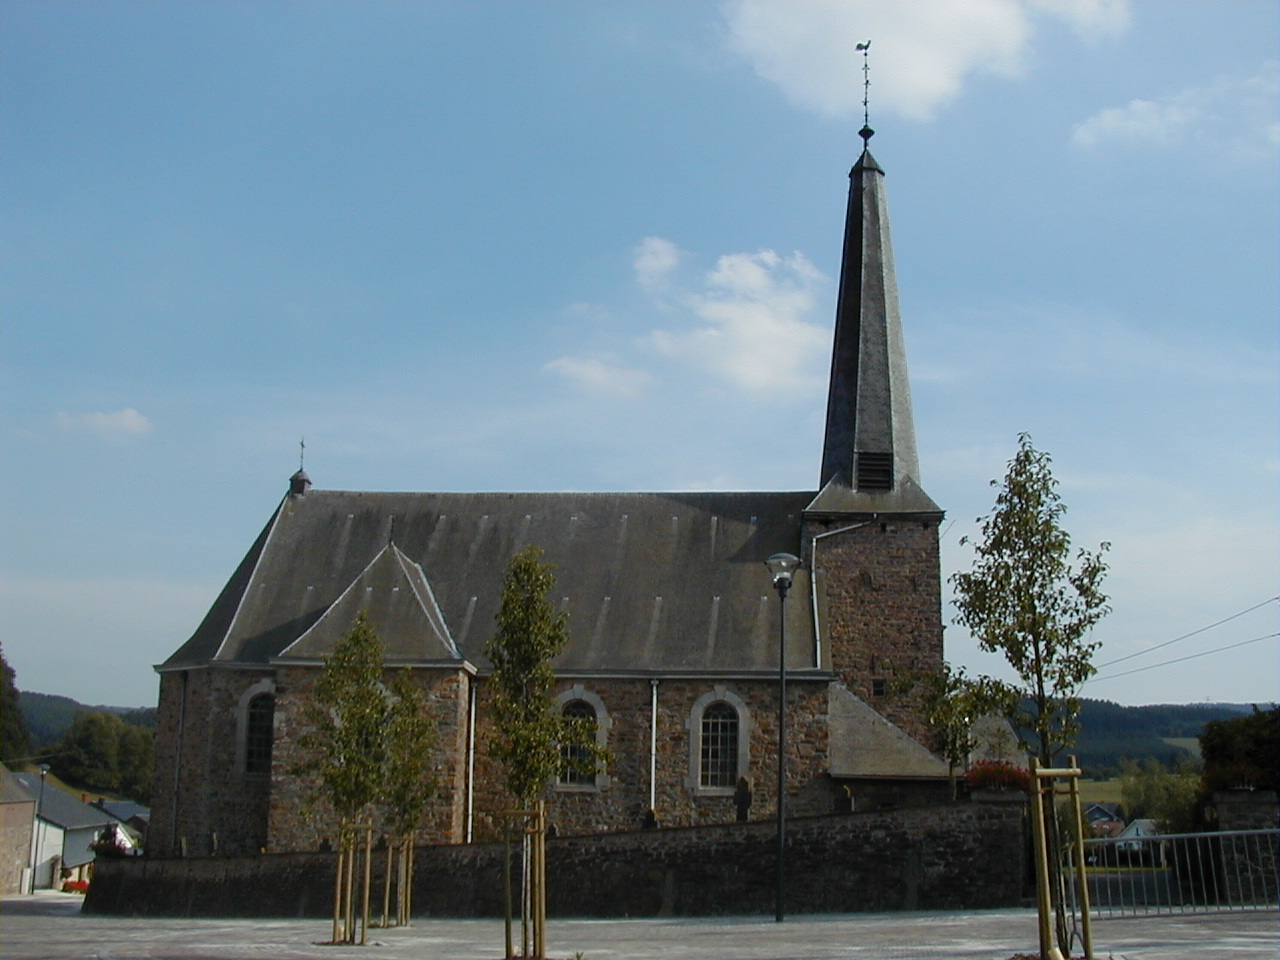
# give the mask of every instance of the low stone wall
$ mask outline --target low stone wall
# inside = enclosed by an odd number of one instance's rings
[[[1216,825],[1219,830],[1275,829],[1280,821],[1280,805],[1275,791],[1263,790],[1253,791],[1238,790],[1234,791],[1216,791],[1212,794],[1211,806],[1216,816]]]
[[[795,819],[789,823],[787,853],[788,913],[928,909],[978,909],[1020,905],[1023,896],[1024,806],[1018,803],[956,803],[917,809]],[[580,917],[767,914],[773,911],[776,837],[772,823],[760,822],[559,838],[548,841],[549,914]],[[100,860],[85,906],[87,912],[133,915],[323,917],[331,911],[334,854],[315,853],[213,858]],[[503,845],[497,843],[418,848],[415,861],[414,914],[420,916],[499,916],[502,910]],[[381,877],[382,854],[375,856],[374,877]],[[375,903],[380,902],[380,882],[375,879]]]

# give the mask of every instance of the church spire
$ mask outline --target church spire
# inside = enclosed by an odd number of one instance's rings
[[[884,172],[866,147],[874,132],[866,124],[860,132],[864,142],[863,152],[852,169],[838,298],[820,489],[832,483],[860,493],[883,493],[899,490],[907,478],[918,487],[919,470],[885,194]]]

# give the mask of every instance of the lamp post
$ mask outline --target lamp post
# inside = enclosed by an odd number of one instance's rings
[[[792,582],[793,571],[801,565],[798,557],[785,553],[779,553],[770,557],[765,562],[772,576],[773,584],[779,595],[779,678],[777,792],[777,871],[775,897],[775,921],[781,923],[784,918],[785,886],[785,859],[786,745],[786,695],[785,630],[786,626],[785,609],[786,594]]]
[[[36,809],[36,819],[33,825],[33,842],[35,853],[32,859],[31,886],[30,892],[34,894],[36,887],[36,876],[40,859],[43,853],[43,846],[41,842],[43,832],[43,822],[41,818],[43,807],[43,798],[46,780],[50,765],[43,763],[38,766],[41,778]]]

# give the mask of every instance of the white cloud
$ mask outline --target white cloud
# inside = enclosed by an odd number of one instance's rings
[[[1191,87],[1162,98],[1132,100],[1124,106],[1103,109],[1075,127],[1071,139],[1072,145],[1084,149],[1098,149],[1112,144],[1169,148],[1192,142],[1211,143],[1246,154],[1273,153],[1280,142],[1280,122],[1276,121],[1280,98],[1280,72],[1275,61],[1266,61],[1253,76],[1220,77],[1208,85]]]
[[[723,8],[729,30],[728,45],[752,64],[759,76],[779,85],[795,104],[825,116],[842,117],[856,113],[862,102],[862,61],[854,51],[858,41],[873,40],[872,112],[895,112],[917,119],[927,119],[943,104],[955,97],[971,73],[990,73],[1009,76],[1018,74],[1033,34],[1033,12],[1060,17],[1088,40],[1122,33],[1128,22],[1128,0],[913,0],[907,3],[885,3],[881,0],[730,0]]]
[[[1127,30],[1130,22],[1130,8],[1127,0],[1029,0],[1031,7],[1058,17],[1067,22],[1080,36],[1089,41],[1094,41],[1119,36]]]
[[[784,258],[769,249],[752,254],[738,253],[723,256],[704,279],[702,291],[688,295],[686,303],[698,325],[692,330],[655,330],[649,341],[665,355],[687,361],[744,391],[758,393],[773,389],[810,390],[821,381],[824,371],[820,368],[828,335],[826,329],[807,320],[814,307],[814,290],[824,277],[800,252]]]
[[[648,292],[656,292],[665,288],[680,262],[680,251],[671,241],[654,236],[644,238],[636,248],[633,264],[637,283]]]
[[[627,367],[611,359],[595,357],[591,358],[562,357],[545,364],[543,369],[559,376],[598,396],[615,396],[628,397],[638,395],[652,378],[644,371]]]
[[[134,408],[130,407],[113,412],[92,412],[76,415],[61,412],[57,415],[56,422],[60,428],[70,431],[85,431],[109,438],[140,436],[150,433],[153,427],[149,419]]]
[[[821,392],[830,333],[827,325],[810,323],[816,292],[827,279],[800,252],[784,257],[771,250],[723,255],[713,269],[698,277],[681,276],[680,268],[687,259],[673,242],[650,235],[636,246],[633,262],[636,284],[649,306],[665,319],[665,325],[638,337],[614,352],[559,357],[542,368],[597,396],[638,396],[657,374],[654,353],[695,371],[705,380],[728,386],[736,393],[758,394],[771,390]]]

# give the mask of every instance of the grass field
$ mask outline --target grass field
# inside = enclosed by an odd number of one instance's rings
[[[1105,802],[1122,803],[1121,790],[1121,784],[1119,779],[1105,780],[1101,781],[1082,779],[1080,783],[1081,798],[1083,803]]]
[[[1175,738],[1163,737],[1162,740],[1169,745],[1182,748],[1188,751],[1196,758],[1200,758],[1200,745],[1198,737]]]

